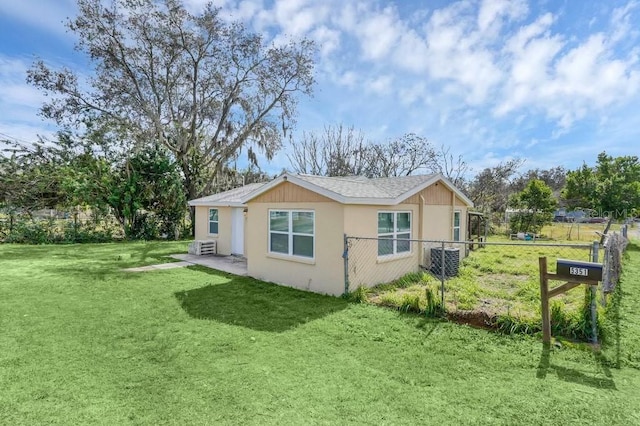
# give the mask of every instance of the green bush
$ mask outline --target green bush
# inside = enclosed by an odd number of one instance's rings
[[[533,334],[541,330],[541,324],[537,321],[530,319],[517,318],[511,315],[499,315],[493,319],[493,326],[500,332],[507,334]]]
[[[416,294],[406,293],[402,295],[398,309],[407,312],[411,312],[420,313],[424,312],[423,305],[420,295]]]
[[[428,286],[425,290],[426,303],[425,310],[425,315],[429,317],[435,317],[444,315],[445,310],[438,295],[438,289],[434,290]]]
[[[528,232],[538,234],[541,230],[543,226],[552,222],[553,215],[549,213],[518,212],[511,215],[509,219],[510,231],[511,233]]]
[[[350,292],[346,295],[346,299],[351,302],[356,303],[366,303],[368,299],[367,297],[370,291],[368,287],[362,286],[358,286],[354,291]]]
[[[25,215],[14,215],[13,217],[0,219],[0,242],[28,244],[85,243],[100,243],[121,240],[123,236],[122,227],[113,218],[107,217],[82,221],[73,218],[65,219],[48,218],[44,219],[35,219]],[[154,214],[143,214],[138,217],[134,226],[135,232],[131,235],[131,239],[152,240],[167,238],[171,239],[175,238],[175,233],[161,235],[161,229],[166,229],[166,224],[158,220]],[[184,221],[176,226],[180,238],[188,238],[191,232],[190,223]]]

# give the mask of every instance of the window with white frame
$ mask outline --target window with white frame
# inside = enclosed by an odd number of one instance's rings
[[[384,256],[410,252],[411,248],[410,240],[411,236],[411,212],[378,212],[378,256]]]
[[[314,239],[315,215],[313,211],[283,210],[269,210],[269,252],[272,253],[310,258],[314,258]]]
[[[209,211],[209,234],[218,234],[219,227],[218,210],[219,209],[210,208]]]
[[[453,241],[461,241],[460,235],[461,229],[460,225],[461,217],[461,212],[459,211],[454,211],[453,218]]]

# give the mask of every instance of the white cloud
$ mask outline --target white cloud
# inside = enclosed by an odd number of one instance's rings
[[[381,60],[387,57],[398,40],[400,35],[399,21],[395,9],[389,6],[378,12],[371,12],[358,23],[356,32],[359,38],[360,44],[363,54],[365,60]]]
[[[376,94],[385,95],[391,93],[393,82],[393,77],[390,75],[381,75],[369,80],[368,80],[366,84],[366,88],[370,91]]]
[[[328,57],[332,53],[338,49],[340,45],[340,32],[323,25],[313,30],[310,34],[311,38],[317,42],[322,57]]]
[[[310,37],[318,44],[316,95],[301,112],[300,123],[325,124],[342,121],[354,125],[379,138],[393,137],[412,129],[419,129],[436,141],[452,146],[485,164],[501,158],[501,152],[534,149],[548,149],[549,144],[570,140],[576,127],[592,122],[597,130],[615,124],[623,130],[625,123],[617,119],[626,106],[638,104],[640,94],[640,27],[640,0],[633,0],[612,6],[607,3],[580,10],[596,10],[597,15],[566,16],[565,8],[553,2],[526,0],[468,0],[450,1],[441,6],[419,2],[385,2],[377,0],[215,0],[229,19],[244,21],[249,28],[265,34],[266,41],[279,43],[300,37]],[[59,21],[73,14],[73,0],[64,0],[64,7],[56,11],[56,0],[30,0],[11,2],[0,0],[0,12],[50,32],[60,33]],[[1,116],[12,115],[12,123],[23,126],[27,115],[36,111],[40,94],[24,84],[24,78],[11,80],[0,72],[1,129],[9,122]],[[184,0],[191,10],[198,11],[209,0]],[[638,132],[636,120],[636,130],[620,131],[627,139]],[[491,152],[486,158],[480,158],[483,150]]]
[[[485,102],[489,94],[502,78],[502,73],[489,46],[495,39],[478,32],[476,20],[473,16],[473,10],[467,2],[457,2],[443,9],[435,11],[428,22],[426,32],[428,44],[429,73],[432,78],[453,82],[457,87],[456,91],[468,104],[475,105]]]
[[[66,31],[66,26],[64,25],[69,17],[73,17],[77,10],[74,0],[58,0],[55,2],[36,0],[22,0],[18,1],[0,1],[0,13],[11,18],[57,35],[65,35]]]
[[[478,30],[483,33],[490,32],[499,32],[503,18],[512,19],[517,19],[526,15],[528,11],[528,6],[524,0],[483,0],[480,6],[477,19]]]
[[[639,7],[638,1],[634,0],[619,8],[614,9],[612,13],[610,22],[613,29],[610,39],[613,43],[629,38],[633,38],[637,37],[640,30],[637,23],[637,18],[634,20],[633,12]]]
[[[531,24],[521,28],[506,44],[507,57],[511,60],[509,77],[504,86],[501,102],[495,108],[495,113],[499,116],[524,108],[530,111],[540,110],[559,125],[553,136],[558,137],[577,121],[592,113],[601,111],[614,104],[630,99],[640,92],[640,72],[637,55],[632,52],[625,57],[621,57],[616,50],[617,34],[618,28],[612,28],[609,34],[600,32],[591,35],[582,41],[575,42],[550,31],[555,18],[550,14],[545,14]]]
[[[358,81],[358,75],[353,71],[347,71],[337,78],[337,81],[342,85],[352,88],[355,86]]]
[[[39,91],[25,82],[26,74],[29,64],[20,59],[12,58],[0,55],[0,110],[3,114],[0,114],[0,138],[8,137],[24,141],[35,141],[38,135],[52,135],[53,125],[46,123],[37,116],[39,108],[45,98]]]
[[[428,68],[430,60],[428,47],[426,41],[415,31],[407,28],[400,37],[398,46],[395,50],[393,57],[394,62],[402,69],[414,73],[424,73]]]

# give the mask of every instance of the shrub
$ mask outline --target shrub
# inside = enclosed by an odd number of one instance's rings
[[[398,308],[401,304],[401,300],[400,296],[396,293],[394,292],[390,292],[392,293],[387,293],[383,294],[380,298],[380,305],[390,307]]]
[[[364,286],[358,286],[355,291],[349,292],[346,296],[347,300],[354,303],[366,303],[368,300],[368,296],[370,289]]]
[[[438,297],[438,291],[433,289],[428,286],[425,290],[426,302],[425,311],[425,315],[429,317],[435,317],[443,315],[445,311],[444,307],[442,305],[440,297]]]
[[[421,313],[425,310],[422,308],[423,304],[420,295],[416,294],[406,293],[402,295],[398,309],[399,309],[405,312],[410,312]]]
[[[493,326],[500,332],[507,334],[527,334],[531,335],[541,330],[541,325],[536,320],[519,318],[509,315],[499,315],[493,319]]]

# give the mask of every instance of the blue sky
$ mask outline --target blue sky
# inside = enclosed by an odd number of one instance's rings
[[[492,0],[448,1],[306,0],[216,0],[230,18],[241,20],[276,43],[293,36],[315,39],[319,47],[314,97],[301,100],[295,136],[304,131],[321,131],[324,126],[342,123],[362,130],[370,141],[382,141],[413,132],[426,137],[436,146],[444,145],[471,164],[474,173],[514,156],[527,160],[522,168],[577,167],[584,161],[593,165],[598,153],[605,150],[612,155],[640,155],[640,1],[636,0]],[[53,65],[63,65],[87,73],[87,60],[74,51],[75,35],[67,32],[62,22],[75,14],[74,0],[0,0],[0,138],[10,137],[26,141],[55,132],[55,126],[36,115],[44,95],[25,84],[25,72],[37,57]],[[288,165],[285,147],[271,163],[262,162],[263,169],[275,173]],[[185,0],[185,4],[196,12],[206,0]]]

